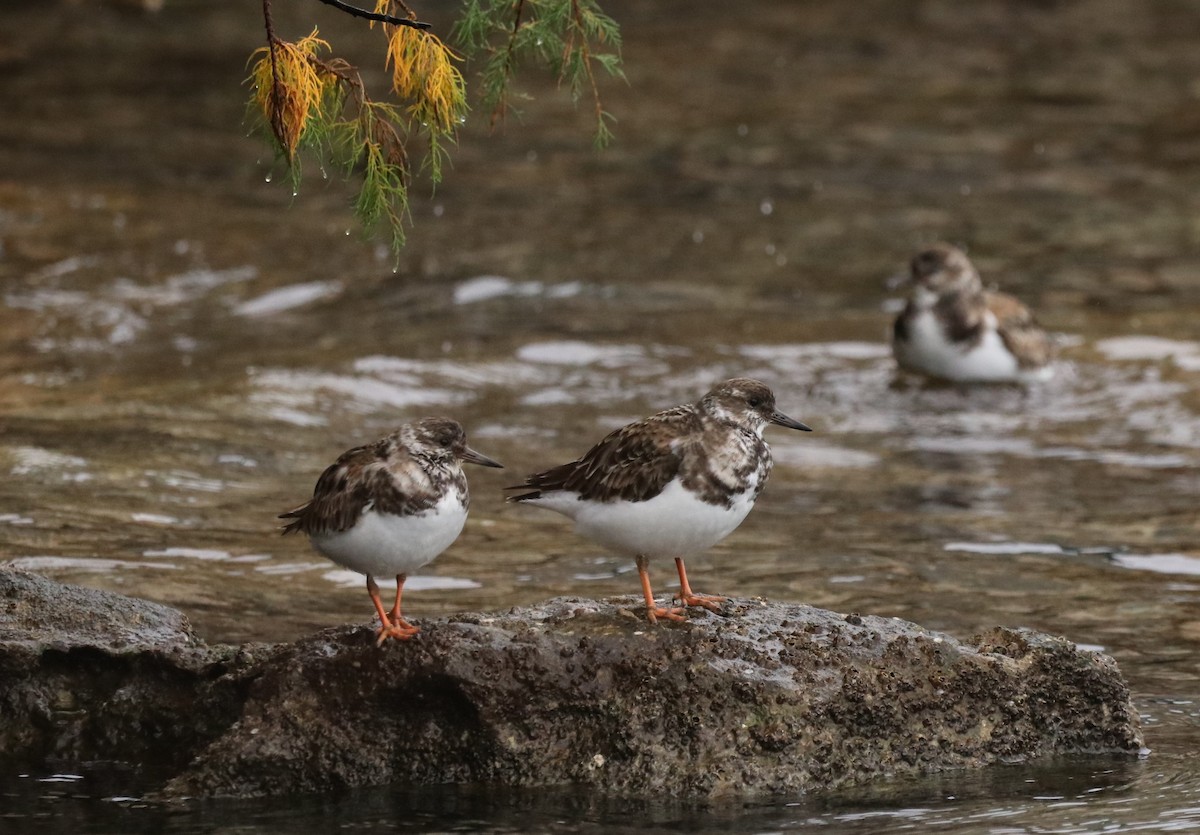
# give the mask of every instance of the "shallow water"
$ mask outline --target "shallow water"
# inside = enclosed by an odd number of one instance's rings
[[[629,86],[606,84],[606,106],[619,116],[617,145],[598,156],[590,150],[588,115],[526,73],[537,98],[496,137],[471,118],[443,186],[414,200],[411,242],[399,260],[352,233],[346,192],[312,165],[296,201],[241,125],[244,61],[261,36],[257,10],[181,1],[148,18],[93,4],[1,11],[0,62],[0,288],[0,557],[59,579],[136,594],[183,608],[208,641],[281,640],[371,614],[359,580],[274,531],[275,514],[305,500],[320,470],[340,452],[418,415],[447,412],[466,423],[473,445],[510,466],[502,472],[472,468],[473,513],[462,538],[410,585],[410,617],[528,603],[558,594],[633,594],[632,565],[572,536],[565,519],[503,504],[499,488],[529,471],[576,456],[611,426],[694,397],[727,375],[757,375],[774,385],[782,409],[816,428],[812,435],[770,430],[778,466],[758,507],[734,537],[688,563],[697,588],[900,617],[964,637],[998,623],[1046,630],[1115,656],[1136,692],[1152,754],[1142,762],[1077,761],[715,807],[628,806],[570,793],[387,790],[287,804],[220,804],[166,812],[100,798],[138,795],[138,776],[103,765],[0,779],[6,825],[169,831],[326,830],[336,825],[422,830],[774,830],[1004,832],[1156,831],[1199,827],[1200,690],[1200,474],[1200,57],[1192,38],[1200,13],[1186,3],[1145,3],[1134,17],[1120,3],[750,3],[728,14],[683,3],[611,4],[624,29]],[[897,304],[884,285],[919,245],[942,238],[967,244],[986,278],[1027,299],[1063,343],[1057,376],[1034,389],[937,387],[897,378],[883,339]],[[318,7],[283,23],[302,33],[312,23],[364,64],[377,58],[372,34]]]

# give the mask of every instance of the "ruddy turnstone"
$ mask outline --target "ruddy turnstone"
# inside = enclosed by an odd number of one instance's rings
[[[1051,375],[1052,344],[1046,333],[1036,324],[1030,311],[1013,296],[984,289],[978,272],[963,251],[947,244],[938,244],[917,254],[910,263],[911,298],[894,324],[892,346],[897,362],[903,369],[954,382],[1005,382],[1043,380]]]
[[[499,468],[503,465],[468,447],[462,425],[448,418],[430,417],[402,426],[399,430],[373,443],[348,450],[320,475],[311,501],[278,517],[288,520],[281,533],[301,532],[307,534],[316,550],[339,565],[366,574],[366,586],[382,624],[377,633],[379,645],[388,638],[409,639],[420,630],[401,615],[401,595],[407,574],[429,563],[457,538],[465,525],[470,495],[461,461]],[[375,575],[397,577],[395,604],[389,614],[382,605]]]
[[[811,428],[777,410],[774,394],[763,382],[739,377],[719,384],[696,403],[672,408],[613,431],[578,460],[529,476],[522,484],[509,488],[529,490],[508,500],[550,509],[574,519],[576,532],[615,551],[635,557],[650,623],[657,619],[682,620],[683,608],[659,608],[654,602],[647,568],[649,558],[674,556],[680,582],[679,599],[683,606],[702,606],[715,611],[725,598],[692,593],[683,558],[710,547],[730,534],[747,516],[766,483],[772,467],[771,452],[762,435],[768,423],[805,431]]]

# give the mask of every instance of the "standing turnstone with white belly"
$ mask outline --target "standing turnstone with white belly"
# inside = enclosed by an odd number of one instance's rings
[[[1018,299],[1006,294],[986,291],[973,264],[961,250],[946,244],[939,244],[915,255],[910,264],[911,298],[894,324],[892,348],[900,368],[940,379],[957,382],[1015,382],[1045,379],[1051,375],[1052,344],[1048,336],[1034,321],[1032,314]]]
[[[719,384],[695,404],[673,408],[615,430],[577,460],[528,477],[523,484],[510,488],[530,490],[508,500],[548,508],[574,519],[576,532],[615,551],[635,557],[650,622],[659,617],[680,621],[683,608],[659,608],[654,602],[647,570],[648,558],[674,556],[680,582],[679,599],[684,606],[701,606],[714,610],[723,598],[692,593],[685,570],[684,557],[711,547],[732,532],[747,516],[770,474],[773,459],[762,434],[769,423],[806,431],[810,428],[776,410],[775,396],[763,382],[739,377]]]
[[[382,624],[377,633],[379,645],[389,638],[408,639],[420,631],[401,616],[401,594],[407,574],[431,562],[457,538],[464,527],[470,500],[461,461],[493,467],[503,466],[467,446],[464,430],[456,421],[433,416],[402,426],[399,430],[371,444],[348,450],[321,474],[309,503],[279,516],[288,520],[281,533],[301,532],[307,534],[316,550],[339,565],[365,574],[367,588]],[[397,577],[395,604],[389,614],[383,607],[374,575]]]

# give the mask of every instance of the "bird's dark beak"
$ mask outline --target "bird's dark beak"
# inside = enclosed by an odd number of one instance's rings
[[[461,455],[461,460],[465,462],[495,468],[503,468],[503,465],[471,448],[467,446]]]
[[[784,414],[778,411],[774,411],[769,418],[770,423],[788,428],[804,431],[812,431],[811,427]]]

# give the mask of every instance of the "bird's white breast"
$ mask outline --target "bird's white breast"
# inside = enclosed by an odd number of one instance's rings
[[[948,380],[962,382],[999,382],[1021,379],[1022,375],[1017,359],[1008,349],[997,331],[995,319],[990,312],[986,314],[982,337],[977,343],[954,343],[947,338],[940,321],[931,310],[922,310],[908,322],[908,340],[894,342],[896,358],[903,367]]]
[[[704,502],[684,488],[680,478],[675,478],[655,497],[642,501],[582,502],[574,492],[556,491],[525,502],[564,514],[575,520],[575,529],[581,535],[619,553],[655,557],[686,556],[706,549],[723,539],[739,526],[753,507],[756,497],[757,479],[752,479],[746,490],[736,495],[729,507]]]
[[[344,567],[367,574],[385,577],[409,573],[427,564],[454,542],[465,525],[467,510],[456,491],[450,489],[433,508],[418,515],[402,516],[378,512],[368,505],[353,527],[346,531],[312,536],[311,541],[317,551]]]

